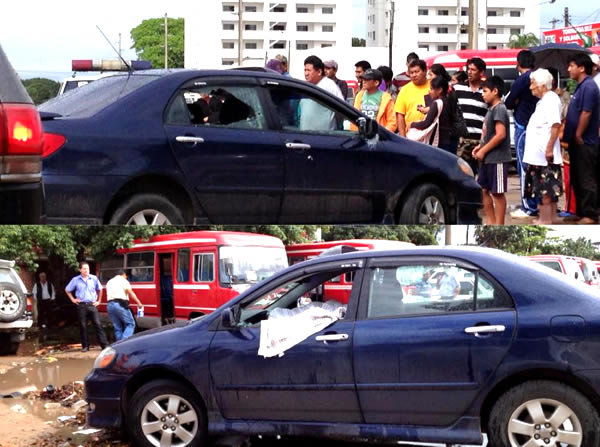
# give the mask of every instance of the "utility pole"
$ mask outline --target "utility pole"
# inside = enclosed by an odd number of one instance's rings
[[[561,21],[560,20],[555,18],[554,18],[548,23],[552,24],[552,29],[556,29],[556,24]]]
[[[564,9],[564,26],[567,27],[571,25],[570,20],[569,13],[569,9],[570,8],[566,7]]]
[[[243,52],[242,48],[243,42],[243,33],[242,29],[243,23],[242,11],[243,7],[243,0],[239,0],[238,3],[238,60],[238,66],[242,67],[243,57]]]
[[[164,44],[165,48],[164,55],[165,59],[164,64],[164,68],[168,70],[168,16],[166,12],[165,15],[164,25],[165,31],[165,40]]]
[[[469,25],[468,29],[469,43],[468,47],[471,49],[478,49],[478,15],[479,17],[478,6],[479,0],[469,0]]]
[[[393,64],[393,47],[394,37],[395,15],[395,1],[391,1],[390,23],[389,36],[389,67],[392,68]]]

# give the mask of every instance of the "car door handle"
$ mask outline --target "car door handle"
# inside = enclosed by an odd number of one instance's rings
[[[311,145],[307,144],[299,143],[295,143],[290,142],[286,143],[286,148],[292,150],[303,150],[303,151],[312,149],[311,148]]]
[[[183,136],[179,136],[175,138],[178,143],[191,144],[201,144],[205,142],[204,138],[199,137]]]
[[[465,328],[465,333],[470,334],[475,334],[476,336],[480,334],[493,333],[500,333],[505,331],[505,325],[490,325],[488,326],[478,326]]]
[[[324,335],[318,336],[316,337],[316,341],[325,343],[330,342],[344,341],[349,339],[349,336],[346,334],[330,334],[328,335]]]

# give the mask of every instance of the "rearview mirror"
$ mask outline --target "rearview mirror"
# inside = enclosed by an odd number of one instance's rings
[[[378,125],[376,121],[372,119],[364,117],[359,117],[357,122],[359,129],[359,135],[364,139],[369,140],[374,138],[378,133]]]
[[[221,313],[221,326],[226,329],[231,329],[237,327],[239,320],[239,309],[236,305],[226,309]]]

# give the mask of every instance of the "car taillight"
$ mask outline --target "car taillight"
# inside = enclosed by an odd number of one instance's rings
[[[27,311],[31,312],[33,308],[32,296],[27,296],[27,305],[26,307]]]
[[[46,158],[55,152],[63,146],[66,140],[65,136],[59,134],[49,133],[45,133],[44,136],[43,146],[42,153],[42,158]]]
[[[27,104],[5,104],[0,106],[0,155],[41,155],[43,139],[43,131],[39,114],[35,106]]]

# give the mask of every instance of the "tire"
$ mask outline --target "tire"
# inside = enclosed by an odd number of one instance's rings
[[[534,445],[592,447],[598,447],[600,440],[600,433],[597,429],[600,425],[600,418],[597,411],[585,396],[569,386],[558,382],[548,381],[529,381],[513,388],[500,397],[491,411],[488,426],[488,447],[516,447],[526,445]]]
[[[182,211],[164,196],[157,194],[139,194],[131,197],[119,205],[110,218],[109,224],[114,225],[181,225],[186,223]]]
[[[11,333],[0,333],[0,355],[15,355],[17,352],[20,344],[19,342],[15,342],[11,340]]]
[[[156,380],[144,385],[134,394],[126,416],[127,428],[136,446],[145,447],[157,447],[161,445],[161,436],[167,436],[167,445],[182,447],[205,447],[207,443],[207,422],[205,409],[195,393],[185,386],[170,380]],[[168,404],[178,403],[176,411],[168,414]],[[182,416],[186,416],[187,423],[179,422]],[[177,434],[183,435],[180,439]],[[161,420],[157,416],[165,419]]]
[[[4,322],[6,323],[15,321],[21,318],[26,310],[27,302],[26,297],[18,287],[11,283],[7,282],[0,282],[0,322]]]
[[[423,184],[410,191],[406,200],[401,209],[398,219],[398,224],[425,224],[430,225],[445,224],[449,218],[449,208],[444,194],[438,186],[431,184]]]

